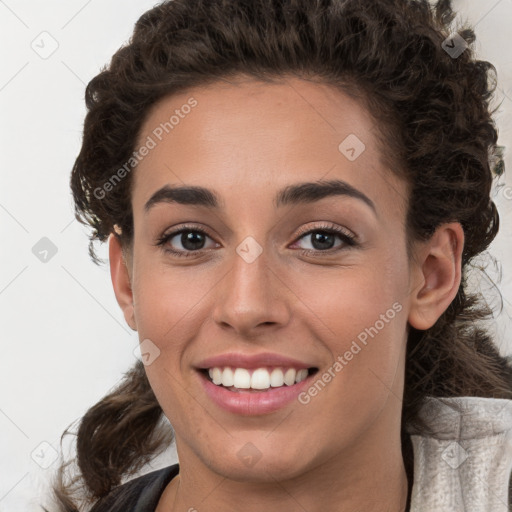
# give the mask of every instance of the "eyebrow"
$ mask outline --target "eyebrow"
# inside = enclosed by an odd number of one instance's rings
[[[299,183],[287,186],[278,192],[273,200],[276,208],[288,205],[306,204],[316,202],[328,197],[337,196],[346,196],[358,199],[364,202],[376,213],[375,203],[363,193],[346,182],[341,180],[321,181]],[[199,186],[175,186],[165,185],[154,193],[145,204],[144,209],[145,213],[149,212],[151,208],[160,203],[176,203],[186,205],[202,206],[210,209],[219,210],[223,203],[218,195],[213,191],[207,188]]]

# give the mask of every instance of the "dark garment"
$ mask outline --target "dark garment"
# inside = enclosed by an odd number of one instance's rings
[[[89,512],[154,512],[157,506],[161,496],[166,486],[179,472],[179,463],[151,472],[131,480],[115,488],[106,496],[97,502]]]

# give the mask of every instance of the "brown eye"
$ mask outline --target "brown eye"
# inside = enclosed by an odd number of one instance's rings
[[[310,241],[310,247],[303,248],[304,252],[307,254],[318,252],[325,252],[329,251],[333,252],[357,245],[356,236],[334,225],[330,226],[321,226],[302,233],[298,240],[304,239]],[[342,242],[336,245],[336,238],[337,238]]]
[[[311,242],[312,248],[316,250],[325,250],[333,248],[335,241],[336,237],[340,238],[339,235],[334,234],[323,231],[316,231],[302,237],[303,238],[308,237]]]
[[[170,233],[164,235],[158,240],[156,245],[161,247],[166,252],[178,256],[189,257],[205,249],[205,239],[210,238],[204,230],[194,227],[182,227],[181,229],[173,231]],[[215,242],[213,246],[215,248]],[[176,249],[173,247],[179,247]]]

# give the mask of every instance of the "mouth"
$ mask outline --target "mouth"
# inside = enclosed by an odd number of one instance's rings
[[[194,368],[199,379],[199,384],[206,396],[213,405],[229,413],[244,416],[254,416],[270,414],[289,407],[305,406],[300,399],[305,389],[310,386],[320,368],[312,365],[312,358],[307,362],[306,356],[296,359],[284,354],[270,352],[246,353],[232,351],[211,356],[197,362]]]
[[[239,416],[262,416],[277,412],[286,407],[301,404],[299,396],[311,385],[318,368],[314,367],[306,368],[266,367],[247,368],[219,367],[211,367],[207,368],[196,368],[203,391],[212,403],[224,411]]]
[[[253,369],[243,368],[226,367],[201,368],[197,369],[200,374],[213,385],[228,391],[235,393],[267,393],[280,389],[292,387],[304,381],[317,373],[318,367],[302,368],[298,369],[277,366],[273,367],[262,367]]]

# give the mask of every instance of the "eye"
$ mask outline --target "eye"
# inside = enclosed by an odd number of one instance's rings
[[[310,240],[310,247],[306,247],[302,252],[306,254],[318,253],[333,252],[357,245],[356,236],[350,232],[335,225],[321,225],[304,232],[300,235],[299,239]],[[342,241],[338,246],[333,246],[336,238]]]
[[[155,245],[161,247],[163,251],[178,257],[190,257],[199,255],[206,249],[205,244],[206,238],[212,240],[213,244],[210,248],[214,248],[219,246],[207,233],[206,231],[196,226],[183,226],[179,229],[165,234],[160,237]],[[308,255],[337,252],[357,245],[357,237],[350,232],[336,225],[325,225],[317,226],[301,233],[298,240],[310,238],[312,248],[303,248],[301,252]],[[342,242],[333,248],[333,243],[337,237]],[[183,247],[178,249],[172,248],[180,245]]]
[[[170,253],[179,257],[185,257],[194,256],[193,252],[198,253],[205,249],[204,243],[206,238],[210,238],[211,239],[203,229],[196,227],[190,227],[184,226],[179,229],[166,234],[159,238],[156,245],[161,247],[165,252]],[[172,248],[172,246],[178,246],[181,245],[182,249],[178,248],[178,250]],[[214,242],[213,247],[219,245]]]

